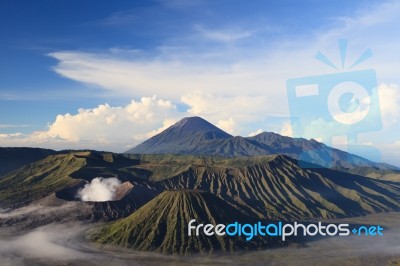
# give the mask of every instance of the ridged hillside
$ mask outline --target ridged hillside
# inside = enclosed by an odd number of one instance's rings
[[[209,193],[197,191],[176,190],[178,191],[165,191],[129,216],[107,225],[90,237],[95,241],[101,244],[121,246],[143,251],[156,251],[169,254],[186,254],[194,252],[201,252],[208,253],[218,251],[232,251],[238,249],[255,249],[263,246],[274,247],[282,245],[279,238],[255,238],[247,242],[243,237],[233,237],[199,234],[199,236],[188,236],[187,230],[187,226],[190,220],[196,219],[198,223],[226,224],[237,221],[241,223],[252,222],[256,221],[255,219],[245,215],[219,198]]]
[[[166,189],[175,189],[182,188],[208,191],[230,203],[239,205],[246,213],[255,214],[262,218],[294,219],[321,218],[333,218],[363,215],[370,213],[388,211],[400,211],[400,183],[377,180],[327,169],[301,169],[295,160],[283,155],[269,156],[256,157],[245,159],[233,159],[209,165],[197,166],[193,165],[187,170],[178,175],[162,181],[155,184]]]
[[[189,156],[149,155],[126,157],[111,153],[89,152],[74,152],[66,154],[52,155],[43,160],[31,164],[9,174],[0,180],[0,208],[10,208],[23,206],[54,193],[58,198],[66,200],[77,200],[77,191],[95,177],[118,177],[127,187],[116,201],[93,202],[93,215],[94,219],[110,220],[126,217],[164,191],[170,189],[198,189],[210,192],[230,204],[238,206],[244,213],[262,218],[287,219],[292,220],[315,218],[331,218],[356,216],[379,212],[400,210],[400,183],[369,178],[353,174],[327,169],[312,168],[308,169],[299,168],[297,160],[283,155],[274,155],[254,157],[220,158],[208,158]]]

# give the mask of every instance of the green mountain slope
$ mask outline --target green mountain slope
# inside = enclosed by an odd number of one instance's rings
[[[74,200],[78,189],[86,183],[96,177],[113,177],[117,176],[122,182],[134,180],[137,173],[131,167],[137,163],[137,161],[117,154],[87,151],[81,152],[70,152],[62,154],[52,155],[44,159],[25,166],[6,175],[0,180],[0,208],[19,207],[49,195],[49,194],[57,192],[57,195],[64,199],[70,200]]]
[[[18,148],[0,147],[0,177],[21,167],[34,162],[38,161],[47,157],[47,156],[57,154],[57,152],[52,150],[47,149],[31,148]]]
[[[3,177],[0,181],[0,207],[2,208],[17,207],[25,205],[31,202],[44,197],[61,189],[78,184],[80,180],[73,179],[69,176],[84,166],[86,162],[83,158],[78,158],[72,154],[68,154],[64,155],[53,155],[35,163],[26,166]]]
[[[188,236],[187,229],[187,225],[191,219],[196,219],[198,223],[211,223],[215,225],[221,223],[225,224],[237,221],[244,223],[248,222],[253,223],[255,219],[245,215],[219,198],[209,193],[196,191],[177,190],[179,191],[165,191],[148,203],[136,211],[130,216],[107,225],[90,237],[99,244],[116,245],[143,251],[156,251],[171,254],[185,254],[197,252],[232,251],[238,249],[253,249],[264,246],[273,247],[282,245],[279,239],[265,238],[255,238],[250,241],[245,241],[244,237],[210,236],[203,234]]]

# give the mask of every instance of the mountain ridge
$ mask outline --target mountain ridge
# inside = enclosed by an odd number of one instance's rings
[[[309,140],[302,138],[293,138],[281,135],[271,132],[263,132],[255,136],[250,137],[232,136],[199,117],[188,117],[181,120],[160,133],[147,140],[135,147],[125,152],[128,154],[168,154],[197,155],[230,157],[253,156],[277,154],[283,154],[304,162],[325,167],[338,169],[346,171],[359,167],[368,167],[377,168],[383,170],[400,170],[400,168],[383,163],[376,163],[357,155],[348,153],[328,146],[313,139]]]
[[[48,149],[35,148],[25,147],[0,147],[0,179],[4,175],[28,164],[38,161],[47,157],[47,156],[57,154],[58,152]]]
[[[395,182],[383,181],[324,168],[303,169],[298,166],[297,160],[284,155],[268,155],[270,156],[251,157],[252,162],[246,162],[245,158],[228,159],[229,164],[216,163],[209,165],[193,165],[186,170],[175,176],[160,181],[156,184],[165,189],[178,189],[183,188],[207,191],[230,203],[241,207],[242,211],[249,214],[256,215],[263,219],[281,219],[288,220],[321,218],[325,219],[364,215],[375,212],[396,211],[400,210],[400,184]]]

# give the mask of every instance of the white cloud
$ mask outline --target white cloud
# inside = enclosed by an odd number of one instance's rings
[[[245,94],[232,96],[215,93],[203,93],[198,91],[196,92],[186,94],[181,97],[181,101],[189,106],[188,114],[199,115],[214,116],[218,115],[226,118],[226,116],[235,114],[235,116],[240,115],[246,117],[255,115],[264,116],[273,112],[273,108],[269,107],[274,104],[264,96],[250,96]]]
[[[128,141],[133,138],[136,134],[144,133],[157,126],[166,119],[176,115],[176,107],[169,101],[165,101],[154,97],[143,97],[140,102],[133,101],[129,104],[123,107],[112,107],[107,104],[100,105],[96,108],[92,109],[79,109],[76,115],[67,114],[63,115],[58,115],[54,123],[50,125],[49,129],[46,133],[47,136],[75,141],[84,140],[97,140],[108,141],[119,140]]]
[[[397,85],[393,84],[381,84],[379,87],[379,95],[381,111],[382,116],[384,124],[384,126],[390,126],[388,125],[398,124],[400,119],[400,89]]]
[[[79,109],[77,114],[69,114],[58,115],[53,123],[51,123],[46,131],[39,131],[28,134],[17,133],[9,134],[0,134],[0,146],[35,146],[59,149],[71,148],[82,149],[86,148],[111,150],[116,151],[124,151],[150,136],[153,133],[157,133],[154,128],[163,128],[178,120],[179,116],[176,106],[169,101],[160,99],[154,96],[152,97],[144,97],[139,101],[132,101],[125,106],[120,106],[114,107],[107,104],[103,104],[93,109]]]
[[[265,131],[261,129],[257,129],[256,131],[252,132],[249,133],[248,136],[251,137],[255,136]]]
[[[216,125],[218,127],[227,132],[231,134],[234,134],[236,126],[236,123],[232,117],[227,118],[229,119],[223,120],[219,120]]]
[[[293,135],[291,124],[288,122],[284,122],[281,130],[279,133],[280,135],[285,136],[292,137]]]

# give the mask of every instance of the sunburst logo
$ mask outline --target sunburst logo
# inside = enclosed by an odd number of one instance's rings
[[[339,40],[338,41],[339,49],[341,61],[341,70],[345,70],[345,65],[346,57],[347,53],[348,43],[347,39],[341,39]],[[371,49],[367,49],[350,65],[349,70],[365,61],[371,57],[373,56]],[[338,67],[334,64],[332,62],[329,58],[319,51],[318,51],[315,57],[315,59],[316,59],[320,61],[326,65],[331,67],[334,69],[339,70],[339,67]]]

